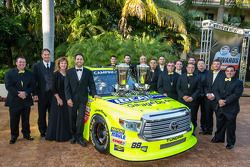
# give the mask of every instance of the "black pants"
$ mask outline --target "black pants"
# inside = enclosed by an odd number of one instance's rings
[[[29,122],[30,112],[30,107],[21,106],[23,107],[14,108],[10,107],[9,110],[10,117],[10,121],[11,137],[15,139],[19,136],[19,126],[20,118],[21,116],[22,124],[22,128],[21,132],[22,132],[24,137],[30,135],[30,126]]]
[[[86,104],[83,104],[81,103],[77,105],[75,103],[74,106],[71,108],[69,108],[70,116],[71,116],[70,119],[70,123],[72,136],[76,137],[78,139],[83,139],[84,125],[84,121],[86,106]]]
[[[200,124],[202,131],[205,131],[206,127],[206,111],[205,100],[206,100],[204,96],[202,96],[198,98],[197,103],[197,111],[199,110],[199,106],[200,108],[201,113]]]
[[[50,92],[46,92],[44,95],[40,96],[39,95],[38,108],[38,124],[39,130],[41,134],[45,134],[47,129],[46,115],[47,111],[50,112],[51,103],[53,94],[49,91]]]
[[[190,103],[184,102],[184,104],[188,106],[191,111],[191,121],[194,127],[194,131],[197,126],[197,121],[198,107],[197,108],[198,104],[197,106],[197,101],[194,101]]]
[[[211,101],[207,99],[206,99],[205,103],[207,104],[205,104],[206,108],[206,124],[205,122],[206,126],[206,131],[209,132],[213,132],[213,115],[216,109],[217,104],[215,100]]]
[[[224,141],[225,139],[225,134],[226,132],[227,140],[227,144],[232,145],[234,145],[236,140],[236,134],[235,136],[236,126],[236,119],[237,115],[233,116],[235,117],[230,117],[230,118],[225,115],[221,110],[217,110],[219,111],[216,111],[216,115],[217,131],[215,133],[215,138],[218,140]]]

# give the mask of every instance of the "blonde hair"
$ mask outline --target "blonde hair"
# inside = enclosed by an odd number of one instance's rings
[[[64,61],[66,61],[67,65],[66,70],[68,69],[68,61],[66,57],[62,57],[58,58],[55,62],[55,68],[54,72],[61,70],[60,69],[60,63]]]

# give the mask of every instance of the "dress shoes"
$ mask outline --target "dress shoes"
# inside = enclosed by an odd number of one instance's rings
[[[224,143],[224,140],[219,140],[214,137],[213,137],[211,141],[213,143]]]
[[[76,142],[76,138],[74,137],[73,136],[70,140],[71,145],[72,144],[75,144]]]
[[[234,148],[234,145],[231,145],[227,144],[226,147],[226,149],[230,149],[229,150]]]
[[[45,133],[41,133],[40,137],[41,135],[41,138],[45,138],[46,134]]]
[[[24,136],[24,137],[26,140],[30,140],[31,141],[35,139],[31,136],[29,134],[28,136]]]
[[[11,138],[9,142],[9,144],[15,144],[15,143],[17,139],[15,138]]]
[[[76,142],[83,147],[86,147],[87,145],[85,141],[81,139],[80,139]]]

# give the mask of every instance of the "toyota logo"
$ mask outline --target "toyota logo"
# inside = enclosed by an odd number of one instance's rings
[[[178,123],[176,121],[172,121],[169,126],[170,130],[174,131],[177,130],[178,126]]]

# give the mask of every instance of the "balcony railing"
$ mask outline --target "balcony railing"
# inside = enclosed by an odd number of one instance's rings
[[[192,0],[192,3],[197,6],[219,6],[220,4],[220,0]],[[240,6],[244,8],[250,8],[250,0],[242,0],[240,3],[236,4],[236,0],[225,0],[225,6],[228,7],[232,7],[238,5],[236,6]],[[184,0],[170,0],[170,1],[179,5],[181,5],[186,1]]]

